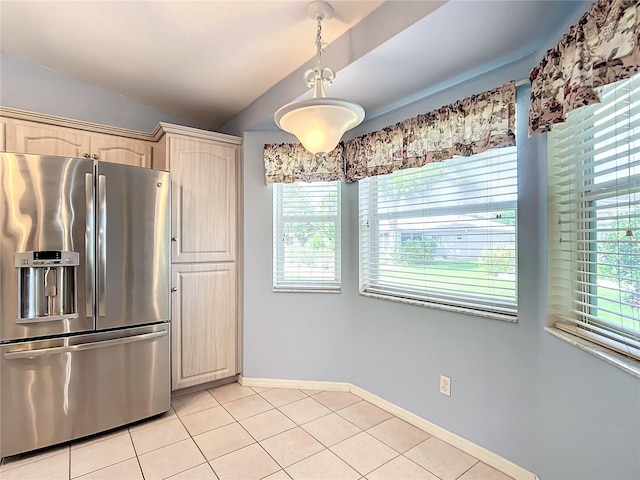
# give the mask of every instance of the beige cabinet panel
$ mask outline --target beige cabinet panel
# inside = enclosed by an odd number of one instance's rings
[[[177,137],[171,137],[169,145],[169,168],[172,178],[172,263],[185,263],[227,261],[235,261],[236,253],[237,203],[237,146]]]
[[[71,129],[59,128],[37,124],[31,124],[19,122],[14,125],[15,131],[13,138],[7,138],[7,150],[19,153],[41,154],[78,157],[86,156],[90,154],[91,142],[90,134],[80,131],[75,131]]]
[[[98,160],[115,163],[131,165],[150,168],[152,164],[152,148],[149,142],[126,139],[121,137],[101,135],[97,137],[92,138],[91,148],[92,154],[97,155]]]
[[[1,118],[0,120],[0,152],[2,152],[6,151],[6,124]]]
[[[236,317],[237,301],[235,264],[220,263],[199,265],[173,265],[172,270],[172,283],[174,290],[172,300],[172,389],[174,390],[233,376],[237,373],[237,324]]]
[[[92,158],[96,160],[146,167],[151,167],[152,161],[152,151],[151,142],[127,138],[119,136],[101,134],[59,126],[10,119],[2,120],[7,122],[6,145],[7,151],[24,153]]]

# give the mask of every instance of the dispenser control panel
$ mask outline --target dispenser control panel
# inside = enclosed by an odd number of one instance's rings
[[[79,265],[79,253],[74,252],[54,250],[56,251],[47,250],[49,251],[41,251],[21,252],[15,254],[15,267],[45,267],[68,266],[75,266]]]

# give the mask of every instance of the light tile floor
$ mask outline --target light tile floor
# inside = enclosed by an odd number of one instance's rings
[[[173,399],[171,412],[153,419],[65,445],[4,459],[0,469],[1,480],[22,479],[97,479],[112,480],[195,479],[199,480],[256,479],[407,480],[412,479],[439,480],[506,480],[510,478],[476,459],[350,393],[344,392],[251,388],[235,383]]]

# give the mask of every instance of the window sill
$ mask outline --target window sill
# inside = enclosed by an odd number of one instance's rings
[[[446,311],[469,315],[488,319],[504,321],[510,323],[517,323],[517,317],[512,315],[507,315],[489,311],[484,311],[456,306],[424,301],[397,296],[392,295],[375,293],[367,291],[359,291],[360,295],[368,297],[391,301]]]
[[[273,293],[313,293],[336,294],[341,294],[341,288],[293,288],[279,287],[277,288],[273,288]]]
[[[577,347],[586,352],[599,358],[616,367],[621,369],[630,374],[640,379],[640,362],[596,344],[590,341],[563,331],[554,327],[545,327],[545,331],[560,339]]]

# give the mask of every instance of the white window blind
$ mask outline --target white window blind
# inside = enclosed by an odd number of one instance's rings
[[[359,182],[360,217],[360,292],[402,301],[413,301],[436,307],[474,313],[515,322],[517,311],[516,225],[517,191],[517,158],[515,146],[493,150],[469,157],[459,157],[419,168],[397,171],[392,174],[367,178]]]
[[[340,253],[340,182],[327,182],[274,184],[274,227],[273,278],[274,290],[297,291],[340,291],[340,271],[341,258]]]
[[[550,320],[555,326],[640,360],[640,75],[631,79],[604,87],[601,93],[602,103],[581,108],[570,113],[565,124],[556,125],[549,135],[549,262],[548,297]]]

